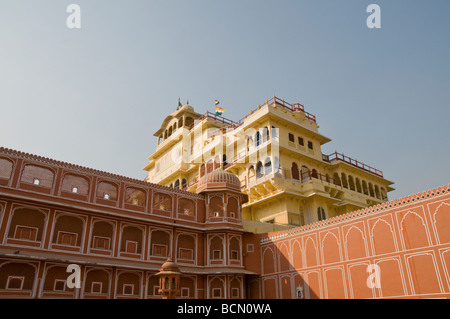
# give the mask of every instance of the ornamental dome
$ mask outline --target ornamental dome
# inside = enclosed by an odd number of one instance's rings
[[[160,272],[168,273],[169,272],[174,273],[178,273],[179,271],[178,265],[169,257],[165,263],[162,266],[160,270]]]
[[[231,173],[227,172],[220,168],[219,168],[201,177],[198,183],[197,189],[197,193],[206,190],[215,190],[230,189],[241,192],[241,185],[239,180],[237,176]]]
[[[194,108],[190,105],[188,104],[183,105],[180,109],[180,111],[182,110],[194,112]]]

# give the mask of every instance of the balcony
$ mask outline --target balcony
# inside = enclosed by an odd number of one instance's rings
[[[293,229],[298,227],[300,226],[295,225],[281,224],[273,222],[263,222],[259,221],[243,220],[242,222],[244,229],[252,231],[256,233],[266,233],[276,231],[286,230]]]
[[[342,154],[337,152],[327,155],[322,154],[322,159],[326,162],[331,163],[337,161],[341,161],[361,169],[366,171],[383,178],[383,173],[382,171],[365,164]]]

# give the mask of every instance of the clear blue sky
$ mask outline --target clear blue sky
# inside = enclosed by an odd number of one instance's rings
[[[156,146],[155,132],[167,114],[176,109],[178,98],[191,104],[200,113],[214,110],[214,99],[219,99],[227,117],[235,121],[274,94],[288,101],[304,103],[307,111],[317,116],[320,132],[333,140],[322,147],[324,154],[337,150],[382,170],[386,178],[395,182],[396,190],[388,195],[392,199],[450,183],[449,157],[450,77],[450,0],[421,1],[307,0],[266,1],[262,0],[222,1],[207,0],[127,1],[32,1],[0,0],[0,145],[7,147],[140,179],[145,177],[144,166]],[[81,6],[81,30],[68,29],[66,8],[71,2]],[[381,29],[368,29],[366,8],[371,2],[381,6]]]

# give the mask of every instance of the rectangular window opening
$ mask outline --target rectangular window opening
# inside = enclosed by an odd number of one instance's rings
[[[123,295],[133,295],[134,293],[134,285],[132,284],[124,284],[123,287]]]
[[[185,259],[189,260],[193,259],[193,253],[192,249],[179,248],[179,258],[181,259]]]
[[[126,243],[126,252],[128,253],[137,254],[138,243],[135,241],[131,241],[127,240]]]
[[[6,289],[13,290],[22,290],[24,281],[24,277],[22,276],[8,276],[7,282]]]
[[[184,287],[182,288],[181,289],[181,297],[187,298],[188,296],[189,298],[189,288]]]
[[[72,246],[76,246],[78,234],[60,231],[58,233],[58,239],[57,243],[63,245]]]
[[[290,142],[294,142],[294,135],[291,133],[289,133],[289,140]]]
[[[102,293],[102,283],[100,282],[92,282],[91,291],[91,293],[95,293],[98,294]]]
[[[213,250],[212,259],[217,260],[223,259],[221,257],[221,250]]]
[[[221,298],[221,288],[213,288],[212,291],[213,298]]]
[[[234,260],[239,260],[239,252],[236,250],[232,250],[231,253],[231,259]]]
[[[54,283],[54,291],[65,291],[66,285],[66,280],[56,279]]]
[[[165,245],[154,244],[152,245],[153,251],[152,249],[153,253],[154,256],[167,257],[167,246]]]
[[[110,248],[110,238],[97,236],[94,236],[94,247],[92,247],[98,249],[109,250]]]
[[[36,241],[37,236],[38,228],[33,227],[29,227],[18,225],[17,224],[15,231],[14,238],[19,239],[25,240]]]

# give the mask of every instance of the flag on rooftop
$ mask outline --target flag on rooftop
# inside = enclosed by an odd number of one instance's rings
[[[224,113],[225,111],[226,110],[220,107],[216,106],[216,115],[222,115],[223,111]]]
[[[216,98],[215,103],[216,106],[219,105],[219,102]]]

